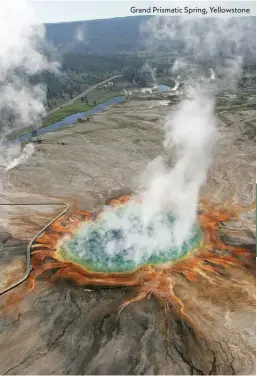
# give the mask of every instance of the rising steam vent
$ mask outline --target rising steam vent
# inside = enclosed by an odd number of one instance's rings
[[[67,261],[71,261],[80,265],[91,271],[100,272],[126,272],[131,271],[142,265],[153,264],[161,264],[170,261],[175,261],[186,255],[195,248],[200,246],[201,234],[199,227],[195,226],[191,232],[191,236],[186,240],[182,246],[176,246],[172,241],[167,244],[167,234],[163,233],[164,239],[160,244],[160,237],[158,232],[160,228],[165,228],[172,234],[174,219],[172,212],[161,214],[151,223],[144,225],[142,211],[142,204],[139,202],[131,201],[113,206],[110,211],[104,211],[103,214],[94,221],[90,220],[81,225],[73,235],[62,239],[57,248],[58,258]]]

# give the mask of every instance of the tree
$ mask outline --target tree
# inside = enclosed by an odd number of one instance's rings
[[[82,95],[81,100],[83,103],[84,101],[84,97]]]
[[[147,86],[148,82],[148,80],[145,74],[140,72],[138,72],[135,77],[135,81],[138,85],[143,86]]]
[[[123,80],[127,81],[131,83],[132,83],[136,75],[136,71],[135,68],[130,68],[132,69],[127,69],[123,74]]]

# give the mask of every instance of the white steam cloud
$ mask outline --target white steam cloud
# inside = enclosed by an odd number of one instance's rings
[[[5,169],[7,171],[14,168],[15,167],[26,162],[33,153],[34,151],[34,145],[30,143],[26,145],[25,145],[20,154],[19,157],[16,157],[10,161],[7,165]],[[12,149],[11,147],[10,149]]]
[[[179,40],[183,46],[181,58],[177,58],[173,66],[173,73],[183,72],[186,91],[185,96],[175,112],[171,112],[168,116],[164,125],[165,135],[164,147],[168,153],[175,150],[175,164],[171,167],[167,167],[162,158],[158,157],[150,167],[148,171],[147,184],[144,192],[145,216],[147,223],[153,220],[157,213],[169,210],[173,212],[176,219],[174,224],[175,246],[180,247],[190,236],[193,226],[197,219],[197,209],[200,191],[205,182],[212,159],[212,154],[216,139],[215,98],[216,90],[220,90],[224,84],[235,85],[240,74],[244,55],[239,55],[252,53],[255,43],[255,33],[249,24],[249,20],[241,19],[217,19],[205,21],[200,19],[190,20],[181,19],[176,21],[171,17],[154,17],[144,25],[144,31],[148,30],[148,35],[153,39],[170,41]],[[209,83],[215,79],[214,69],[210,68],[211,78],[202,81],[203,66],[211,61],[215,64],[215,70],[219,72],[220,79],[215,87]]]
[[[208,169],[211,163],[212,152],[216,137],[216,133],[214,111],[214,104],[211,98],[206,99],[200,92],[200,88],[196,88],[192,94],[195,98],[188,98],[182,101],[176,111],[167,117],[165,125],[165,137],[164,146],[166,150],[172,152],[175,148],[174,167],[167,167],[163,158],[159,157],[151,164],[148,170],[147,185],[144,194],[145,217],[144,221],[148,223],[160,212],[170,211],[174,213],[176,220],[174,224],[174,239],[176,247],[181,247],[190,235],[193,226],[196,221],[197,209],[200,188],[205,182]]]
[[[156,76],[156,68],[152,68],[150,64],[147,62],[145,62],[141,69],[141,72],[144,73],[148,74],[149,76],[149,78],[152,84],[156,85],[157,81]]]
[[[215,80],[216,75],[215,74],[214,70],[211,68],[209,69],[210,73],[210,78],[211,80]]]
[[[75,32],[75,39],[79,42],[81,42],[85,40],[84,37],[84,31],[82,27],[81,26],[77,28]]]
[[[151,41],[147,44],[153,49],[163,42],[171,46],[178,45],[182,50],[173,65],[173,73],[182,77],[184,85],[184,97],[178,107],[167,116],[164,126],[165,133],[164,150],[172,157],[172,166],[165,162],[165,158],[160,156],[150,163],[146,172],[143,177],[143,185],[138,193],[143,197],[143,203],[137,211],[136,217],[132,214],[136,210],[134,205],[129,203],[122,217],[112,209],[107,209],[103,215],[104,226],[102,232],[119,230],[119,239],[112,238],[106,246],[106,250],[110,257],[116,257],[117,253],[126,251],[127,262],[133,260],[138,264],[147,256],[161,252],[166,249],[173,249],[182,251],[184,245],[192,238],[197,218],[197,213],[200,191],[206,181],[208,170],[212,161],[212,155],[217,135],[215,113],[215,101],[216,91],[227,85],[234,86],[240,74],[244,57],[252,53],[255,45],[255,33],[248,19],[224,19],[202,20],[198,18],[193,20],[183,19],[177,19],[167,17],[153,17],[142,26],[143,35]],[[81,238],[78,242],[79,252],[87,253],[83,245],[89,231],[87,223],[81,233]],[[204,67],[209,69],[208,79],[203,79],[203,73]],[[172,225],[167,218],[168,213],[172,213],[175,219]]]
[[[55,62],[51,62],[47,55],[47,48],[44,37],[44,29],[43,25],[37,25],[32,10],[27,1],[23,0],[15,1],[11,0],[2,2],[0,16],[0,43],[1,47],[0,52],[0,142],[1,152],[0,161],[1,167],[7,170],[14,167],[23,162],[32,154],[32,145],[25,147],[20,155],[20,147],[12,147],[12,151],[10,151],[10,143],[7,141],[11,134],[21,134],[23,129],[34,128],[39,126],[42,118],[45,114],[46,86],[39,84],[32,84],[32,77],[45,71],[49,71],[54,73],[58,73],[59,65]],[[13,161],[11,165],[8,155],[13,155]]]
[[[178,89],[178,88],[180,84],[180,80],[179,82],[180,76],[177,76],[177,77],[175,81],[175,86],[170,90],[175,91]]]

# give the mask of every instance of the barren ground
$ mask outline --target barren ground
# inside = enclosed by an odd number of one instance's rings
[[[235,282],[220,276],[212,286],[206,279],[192,285],[181,277],[176,286],[176,293],[184,302],[186,311],[199,323],[199,332],[194,332],[171,313],[167,316],[153,299],[141,301],[130,306],[117,318],[117,308],[127,296],[134,293],[129,289],[96,289],[78,288],[62,281],[55,285],[43,280],[38,280],[34,289],[17,306],[15,311],[7,314],[2,309],[0,323],[0,374],[255,374],[255,276],[246,268],[230,269]],[[134,191],[142,172],[149,161],[163,153],[163,120],[172,107],[160,105],[159,101],[142,101],[126,101],[93,117],[87,122],[44,135],[42,144],[36,145],[36,151],[27,163],[10,171],[7,179],[3,182],[4,190],[0,198],[0,203],[47,203],[59,200],[66,202],[70,198],[75,199],[82,210],[96,210],[109,198],[123,192]],[[212,199],[225,200],[233,197],[236,203],[245,204],[255,201],[255,110],[221,112],[218,116],[219,139],[216,147],[214,161],[203,193]],[[59,213],[47,207],[44,211],[31,207],[26,214],[19,206],[14,213],[0,207],[7,219],[1,222],[1,258],[9,241],[9,249],[14,249],[19,243],[23,252],[30,238]],[[255,251],[255,213],[251,212],[238,222],[231,225],[244,231],[244,236],[229,241],[247,244]],[[2,308],[12,292],[0,296]]]

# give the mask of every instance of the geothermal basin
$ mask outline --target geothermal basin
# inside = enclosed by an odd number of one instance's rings
[[[59,243],[57,249],[58,259],[64,261],[72,261],[92,271],[108,273],[109,272],[123,272],[132,271],[143,265],[151,264],[149,265],[162,264],[171,261],[175,261],[186,255],[195,248],[200,246],[201,236],[201,232],[198,225],[193,228],[189,238],[183,244],[175,246],[172,236],[173,226],[175,219],[172,212],[161,213],[153,218],[146,226],[143,222],[143,204],[134,200],[124,202],[103,211],[94,221],[88,220],[82,223],[71,236],[64,237]]]
[[[123,272],[91,271],[91,267],[99,268],[83,258],[77,263],[69,259],[65,260],[60,251],[62,245],[74,257],[73,240],[89,241],[84,236],[84,229],[99,229],[97,222],[109,199],[137,190],[137,179],[148,163],[163,152],[163,120],[173,107],[158,105],[158,101],[132,100],[115,106],[93,117],[87,122],[46,134],[27,163],[8,172],[8,183],[1,195],[2,202],[19,203],[23,202],[38,203],[56,202],[69,203],[71,209],[37,237],[31,248],[32,271],[28,279],[17,288],[1,296],[0,374],[7,374],[209,374],[255,374],[255,212],[253,208],[240,214],[240,205],[247,206],[255,200],[255,110],[224,111],[218,115],[219,138],[212,167],[200,198],[205,197],[205,203],[214,205],[199,215],[198,219],[205,246],[190,243],[185,255],[170,262],[139,265],[137,269]],[[8,245],[23,239],[26,244],[63,210],[41,205],[39,209],[17,209],[10,218],[10,210],[1,222],[9,235]],[[2,247],[6,247],[6,237],[0,237]],[[10,301],[17,301],[11,311]],[[114,259],[113,270],[118,264]]]

